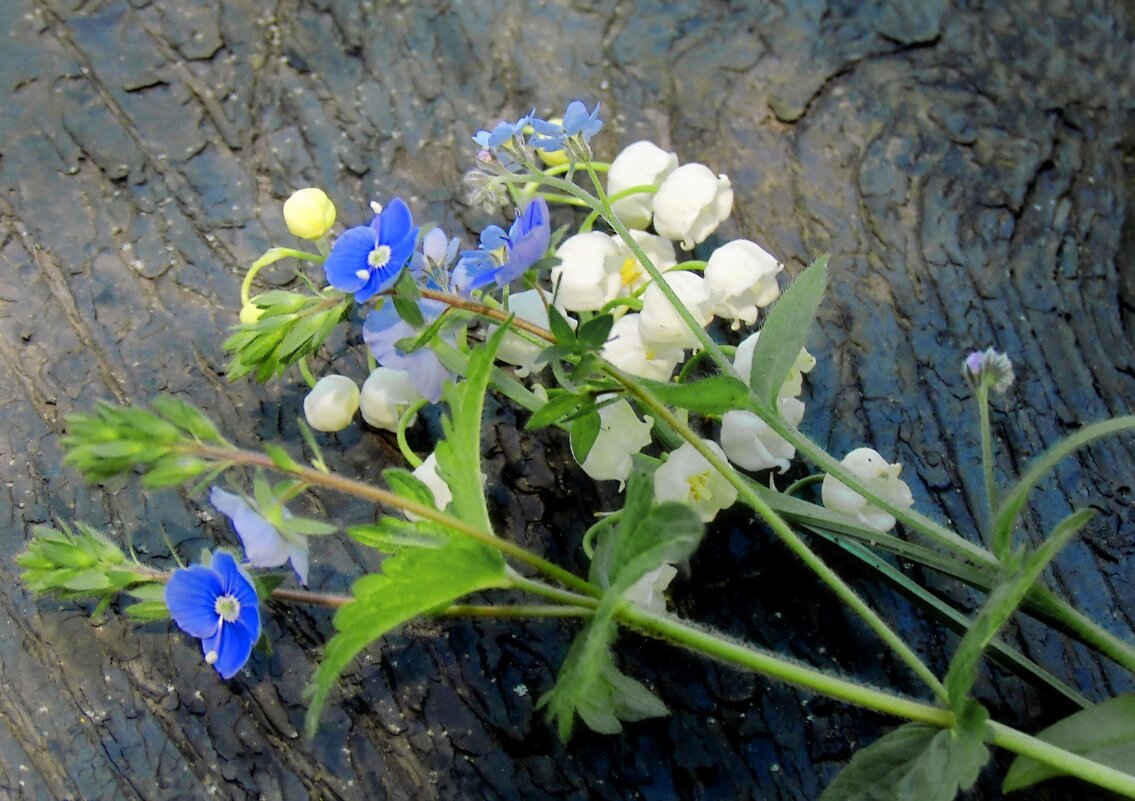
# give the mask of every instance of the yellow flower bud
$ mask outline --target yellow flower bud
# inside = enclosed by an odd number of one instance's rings
[[[283,214],[290,232],[297,237],[312,240],[318,239],[328,232],[336,218],[336,208],[323,190],[311,186],[294,192],[284,204]]]
[[[542,162],[548,167],[554,167],[569,164],[570,158],[565,149],[550,152],[539,148],[537,148],[535,152]],[[553,124],[562,125],[563,119],[554,116],[547,121]],[[531,126],[526,126],[525,132],[530,134],[533,130]]]
[[[243,306],[240,312],[239,319],[242,324],[251,324],[257,322],[264,313],[264,309],[250,301]]]

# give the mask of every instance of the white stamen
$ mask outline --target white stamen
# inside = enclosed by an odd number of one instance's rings
[[[205,660],[207,664],[211,665],[215,664],[219,657],[218,651],[212,650],[205,654]]]
[[[361,279],[367,279],[370,275],[370,271],[366,269],[361,269],[356,271],[356,276]]]

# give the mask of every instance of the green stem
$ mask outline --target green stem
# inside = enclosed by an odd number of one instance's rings
[[[1063,773],[1080,779],[1131,798],[1135,798],[1135,776],[1114,769],[1068,751],[995,721],[988,724],[993,733],[993,744],[1058,769]]]
[[[996,486],[994,476],[994,468],[989,410],[988,405],[988,386],[983,381],[977,387],[975,398],[978,406],[981,443],[983,476],[985,488],[985,523],[989,537],[993,538],[994,522],[994,512],[998,504]],[[997,559],[1003,559],[1008,555],[1000,551],[992,541],[990,545]]]
[[[822,482],[824,478],[824,474],[813,474],[801,478],[791,484],[784,490],[784,494],[790,496],[794,495],[800,490],[807,486],[817,483]]]
[[[242,283],[240,298],[243,306],[248,304],[250,300],[251,285],[257,273],[263,268],[287,257],[291,257],[316,263],[322,263],[325,258],[321,255],[290,248],[274,247],[265,252],[262,256],[251,265]]]
[[[235,449],[228,450],[200,443],[186,449],[187,455],[196,455],[208,459],[237,464],[255,466],[296,476],[308,484],[325,487],[368,500],[375,503],[409,512],[430,520],[502,553],[541,572],[560,583],[585,595],[593,596],[598,594],[598,590],[586,581],[516,544],[479,529],[434,508],[360,481],[296,464],[286,468],[278,465],[266,454]]]
[[[301,356],[296,363],[300,371],[303,378],[310,388],[314,388],[317,382],[309,367],[306,356]]]
[[[843,581],[749,485],[738,473],[665,405],[641,384],[611,366],[607,371],[638,399],[641,404],[673,428],[708,461],[710,465],[733,485],[742,499],[759,514],[795,555],[799,558],[846,604],[901,658],[903,662],[941,698],[947,697],[945,688],[929,667],[924,664],[907,644],[887,624],[884,620]]]
[[[396,438],[398,446],[404,458],[415,469],[422,466],[423,461],[410,447],[406,438],[406,430],[417,413],[431,402],[425,398],[421,398],[407,407],[399,418],[396,428]]]

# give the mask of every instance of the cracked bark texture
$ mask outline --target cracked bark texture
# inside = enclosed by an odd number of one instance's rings
[[[433,2],[423,3],[5,0],[0,136],[0,465],[4,535],[0,543],[0,794],[15,799],[813,799],[854,751],[893,723],[630,635],[619,641],[621,667],[653,685],[673,715],[561,746],[533,704],[550,686],[576,627],[569,623],[446,622],[411,626],[372,648],[347,674],[313,743],[300,737],[304,688],[332,626],[326,612],[279,608],[266,624],[275,649],[226,684],[202,663],[197,643],[163,625],[136,626],[26,594],[11,563],[35,524],[77,518],[106,529],[156,563],[170,565],[165,536],[187,557],[232,537],[200,497],[140,491],[135,482],[90,489],[59,464],[63,416],[103,398],[125,402],[172,392],[207,409],[237,441],[298,443],[299,384],[226,385],[220,341],[236,316],[241,269],[271,244],[291,242],[278,209],[293,188],[314,184],[330,190],[345,226],[364,220],[367,200],[402,195],[416,215],[471,238],[490,218],[460,203],[460,175],[472,160],[471,131],[534,107],[550,114],[576,96],[603,102],[602,154],[644,136],[731,175],[736,213],[716,238],[751,237],[796,269],[829,251],[834,279],[809,348],[818,356],[804,428],[837,455],[866,442],[903,464],[920,508],[972,535],[982,492],[973,412],[957,366],[966,350],[993,345],[1013,356],[1019,381],[994,414],[999,479],[1007,482],[1036,453],[1085,422],[1133,411],[1135,125],[1131,10],[1122,2],[855,2],[705,3]],[[671,595],[679,611],[789,655],[917,694],[916,682],[761,528],[735,512],[723,517]],[[1102,512],[1048,573],[1050,584],[1119,635],[1132,638],[1135,521],[1130,506],[1135,455],[1130,439],[1105,442],[1062,464],[1030,511],[1024,536],[1035,539],[1078,504]],[[596,495],[558,436],[519,437],[515,411],[492,405],[486,439],[490,495],[502,531],[582,569],[577,545]],[[1123,670],[1026,621],[1009,635],[1028,655],[1094,699],[1133,688]],[[1058,701],[994,670],[978,692],[1005,721],[1034,729],[1070,711]],[[958,641],[883,587],[849,574],[939,671]],[[326,441],[343,471],[368,479],[400,460],[389,437],[355,428]],[[375,559],[348,541],[321,540],[315,547],[314,588],[340,591]],[[306,511],[365,521],[374,510],[319,493]],[[1091,798],[1081,786],[1055,784],[1021,798]],[[418,426],[416,445],[426,449],[439,430],[434,416]],[[969,797],[1000,797],[993,769]],[[292,276],[283,265],[266,276],[281,284]],[[617,495],[603,486],[598,498],[611,509]]]

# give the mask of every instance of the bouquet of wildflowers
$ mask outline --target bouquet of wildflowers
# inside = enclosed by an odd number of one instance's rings
[[[229,520],[233,543],[169,572],[142,564],[99,531],[83,524],[39,529],[19,560],[30,588],[71,598],[98,598],[100,612],[122,594],[132,599],[122,612],[140,621],[168,618],[200,644],[204,662],[229,680],[254,658],[267,601],[338,607],[320,666],[311,680],[308,731],[314,731],[339,675],[361,651],[416,616],[574,617],[581,626],[552,687],[538,702],[565,741],[579,721],[594,731],[615,734],[627,723],[667,714],[666,703],[615,659],[618,630],[627,629],[905,721],[854,758],[823,794],[823,799],[949,798],[974,784],[994,745],[1018,754],[1003,783],[1011,791],[1067,774],[1135,799],[1135,698],[1121,697],[1093,706],[997,637],[1017,610],[1036,616],[1135,671],[1135,646],[1109,634],[1038,583],[1044,567],[1092,515],[1088,509],[1069,514],[1035,550],[1014,542],[1014,529],[1030,492],[1060,458],[1099,438],[1135,427],[1131,416],[1088,425],[1038,458],[1013,487],[999,488],[993,479],[988,397],[1012,386],[1012,363],[991,348],[963,359],[978,410],[987,503],[985,531],[966,537],[918,513],[900,466],[866,444],[836,459],[803,435],[805,377],[817,362],[805,345],[827,281],[827,261],[822,257],[788,281],[777,258],[747,238],[727,242],[700,259],[690,257],[730,214],[734,195],[728,177],[642,140],[626,147],[609,164],[595,160],[590,142],[603,126],[598,111],[576,101],[556,120],[527,115],[474,134],[476,166],[465,176],[471,202],[512,221],[485,228],[472,248],[425,223],[399,197],[372,203],[373,218],[333,235],[337,209],[323,189],[301,188],[282,207],[287,226],[311,248],[273,247],[250,266],[242,287],[241,322],[222,347],[232,356],[227,376],[265,381],[298,372],[311,388],[304,400],[306,457],[269,443],[250,451],[231,443],[202,412],[173,397],[156,398],[145,408],[103,405],[68,422],[67,461],[93,482],[136,472],[147,488],[189,485]],[[665,590],[724,509],[743,504],[843,601],[925,686],[923,698],[912,698],[786,659],[670,614]],[[493,531],[481,463],[481,421],[487,392],[496,392],[525,411],[527,430],[560,429],[581,469],[594,480],[618,482],[622,508],[594,510],[593,525],[576,533],[591,566],[580,576]],[[945,676],[936,675],[812,547],[823,539],[836,542],[965,631]],[[1084,709],[1033,737],[993,720],[971,692],[986,655],[1067,696]],[[379,487],[333,471],[320,450],[359,416],[365,425],[392,433],[409,468],[390,467]],[[384,554],[380,571],[356,577],[349,597],[310,592],[305,586],[322,537],[341,533]],[[914,584],[880,555],[896,555],[983,589],[988,600],[969,617]],[[376,504],[376,519],[356,524],[302,517],[288,508],[311,487],[350,494]],[[366,354],[368,376],[335,373],[324,344],[340,325]],[[442,404],[442,437],[425,456],[410,449],[406,433],[423,407]],[[254,292],[258,270],[286,258],[301,264],[297,289]],[[816,471],[779,490],[776,481],[800,458]]]

